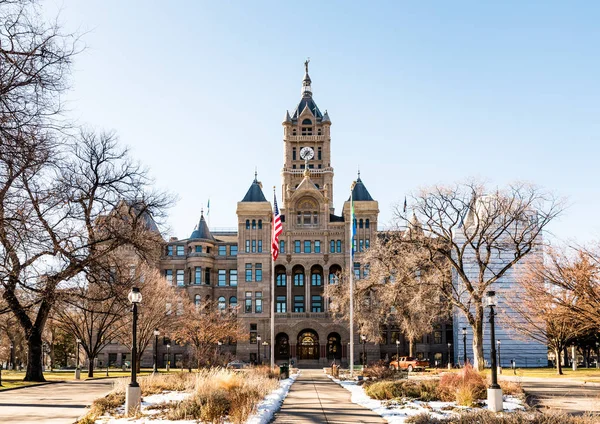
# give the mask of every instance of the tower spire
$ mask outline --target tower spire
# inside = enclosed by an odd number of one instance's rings
[[[303,84],[301,92],[303,98],[308,98],[312,97],[311,81],[310,77],[308,73],[308,67],[310,60],[310,58],[306,58],[308,59],[304,62],[305,68],[305,74],[303,80]]]

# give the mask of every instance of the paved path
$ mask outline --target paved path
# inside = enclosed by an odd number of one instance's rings
[[[532,397],[531,404],[538,407],[555,409],[576,415],[580,415],[586,412],[600,413],[600,384],[569,379],[553,378],[517,377],[501,377],[508,380],[519,381],[527,394]]]
[[[93,400],[108,393],[112,389],[113,379],[96,380],[60,383],[24,388],[15,390],[0,392],[0,423],[12,423],[27,424],[31,423],[70,424],[86,412],[85,408],[91,404]]]
[[[387,422],[377,414],[370,410],[350,402],[350,392],[333,382],[320,370],[302,370],[300,375],[292,386],[280,410],[275,416],[274,423],[279,424],[295,423],[299,424],[318,423],[338,424],[345,423],[383,423]]]

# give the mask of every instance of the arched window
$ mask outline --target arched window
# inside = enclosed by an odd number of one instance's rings
[[[305,119],[302,121],[302,125],[312,125],[312,121],[309,119]]]
[[[366,229],[370,228],[370,220],[367,218],[365,221],[365,228],[368,228]]]
[[[262,229],[262,220],[258,220],[258,229]]]
[[[329,284],[337,284],[339,281],[339,277],[341,273],[341,269],[342,268],[337,265],[332,265],[329,270]]]
[[[246,229],[250,229],[250,221],[248,220],[246,220]]]
[[[362,230],[363,226],[363,219],[360,219],[359,222],[359,228],[361,228]]]
[[[253,219],[252,222],[252,229],[256,229],[256,220]]]
[[[294,275],[294,286],[304,286],[304,273],[302,272],[296,272]]]
[[[322,277],[320,273],[313,273],[311,276],[311,285],[314,286],[321,286],[322,284]]]
[[[224,296],[222,296],[218,298],[218,309],[222,311],[226,309],[226,300]]]
[[[231,296],[229,300],[229,305],[231,309],[233,309],[237,308],[237,297],[235,296]]]
[[[198,294],[196,294],[194,299],[194,303],[197,309],[198,307],[199,309],[201,302],[201,296]]]

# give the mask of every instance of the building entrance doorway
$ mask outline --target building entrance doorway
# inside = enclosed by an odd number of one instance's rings
[[[342,356],[341,347],[341,336],[337,333],[330,333],[328,337],[327,348],[327,358],[330,360],[341,360]]]
[[[288,361],[290,356],[289,345],[289,339],[287,334],[283,333],[279,333],[276,337],[275,354],[275,360],[284,360]]]
[[[318,336],[316,332],[312,330],[304,330],[299,333],[297,347],[298,345],[298,352],[297,356],[299,360],[318,360],[320,356],[319,347],[319,341]]]

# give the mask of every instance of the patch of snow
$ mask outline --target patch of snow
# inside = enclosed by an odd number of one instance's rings
[[[400,401],[395,400],[387,401],[382,401],[370,398],[365,392],[364,388],[360,386],[354,381],[342,381],[329,376],[334,382],[340,385],[351,393],[351,401],[366,408],[370,409],[384,418],[388,423],[397,424],[404,424],[407,418],[422,413],[426,413],[435,418],[441,418],[451,416],[456,416],[458,412],[447,409],[462,409],[466,411],[473,410],[473,408],[459,406],[454,402],[445,402],[437,401],[425,402],[416,400],[404,399]],[[509,412],[525,409],[521,400],[512,396],[504,396],[504,411]]]
[[[290,376],[290,377],[279,382],[279,388],[274,390],[268,395],[258,404],[256,412],[247,419],[246,424],[268,424],[279,409],[288,393],[291,386],[299,375],[298,373]]]

